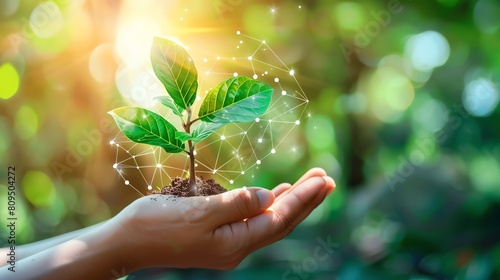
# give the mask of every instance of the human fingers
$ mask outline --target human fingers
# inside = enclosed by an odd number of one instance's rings
[[[274,203],[266,212],[246,221],[249,229],[249,238],[255,247],[253,251],[283,238],[287,235],[315,209],[335,187],[333,179],[327,176],[322,177],[315,177],[308,179],[297,185],[292,189],[277,202]]]
[[[291,190],[293,188],[302,183],[308,179],[315,177],[322,177],[327,175],[324,169],[316,167],[309,170],[296,181],[290,189],[286,190],[285,194]],[[283,196],[284,195],[281,196],[276,198],[275,202],[279,201]]]
[[[275,196],[275,198],[277,198],[286,191],[290,189],[292,186],[288,183],[281,183],[273,189],[271,190]]]
[[[210,196],[210,205],[206,207],[207,214],[209,215],[213,228],[219,227],[221,225],[241,221],[259,214],[268,208],[273,204],[275,197],[274,193],[264,188],[250,187],[252,188],[245,188],[232,190],[218,195]]]
[[[322,177],[327,175],[324,169],[318,167],[314,167],[309,170],[300,178],[299,178],[293,186],[299,185],[308,179],[315,177]]]

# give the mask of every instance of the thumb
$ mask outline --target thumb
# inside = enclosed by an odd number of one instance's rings
[[[217,203],[211,203],[212,209],[210,209],[212,219],[216,224],[213,226],[219,226],[221,225],[239,221],[256,216],[264,211],[273,204],[275,197],[271,191],[261,188],[254,187],[250,188],[245,188],[232,190],[212,197],[209,200],[216,200]]]

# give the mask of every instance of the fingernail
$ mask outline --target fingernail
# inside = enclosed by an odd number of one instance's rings
[[[335,183],[334,179],[328,176],[323,176],[323,178],[325,181],[326,186],[333,186],[333,188],[329,188],[328,193],[327,191],[327,195],[331,193],[335,188],[336,187],[336,183]]]
[[[271,192],[267,190],[258,190],[256,193],[257,196],[259,200],[259,203],[263,208],[271,205],[273,198],[272,192]]]

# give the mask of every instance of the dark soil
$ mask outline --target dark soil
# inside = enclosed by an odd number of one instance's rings
[[[183,197],[189,197],[189,178],[176,177],[172,181],[170,185],[164,187],[160,190],[156,190],[151,193],[153,194],[158,194],[171,195]],[[196,183],[198,187],[195,196],[207,196],[219,194],[227,191],[228,190],[218,184],[212,179],[205,180],[205,179],[196,176]]]

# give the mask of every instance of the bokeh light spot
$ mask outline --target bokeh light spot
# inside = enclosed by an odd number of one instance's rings
[[[18,90],[19,86],[19,76],[14,66],[10,63],[6,63],[0,66],[0,98],[4,99],[8,99],[12,97]]]
[[[56,197],[56,191],[53,183],[49,177],[44,173],[40,171],[32,170],[34,171],[28,171],[24,176],[22,182],[23,191],[26,197],[34,206],[39,207],[48,207],[53,204]]]
[[[483,33],[492,34],[498,31],[500,25],[500,21],[498,20],[498,16],[500,13],[500,5],[498,1],[492,0],[481,0],[477,2],[474,8],[474,20],[477,26]]]
[[[489,116],[499,103],[499,94],[497,89],[493,83],[489,80],[484,78],[480,78],[470,82],[465,88],[463,96],[463,102],[464,106],[468,112],[472,115],[482,117]]]
[[[354,30],[364,24],[363,8],[361,4],[353,2],[339,2],[331,15],[333,19],[337,21],[337,23],[341,28],[349,30]]]
[[[19,0],[0,0],[0,15],[7,17],[15,13],[17,10],[19,6],[20,2]]]
[[[44,38],[52,37],[61,31],[63,27],[64,21],[63,16],[58,6],[54,2],[50,1],[46,1],[41,3],[35,7],[31,14],[29,24],[33,32],[38,36]]]
[[[306,129],[306,136],[310,146],[317,150],[325,150],[330,148],[333,143],[335,136],[334,127],[331,119],[326,116],[322,115],[315,115],[315,117],[307,122]]]
[[[134,20],[121,24],[117,34],[116,45],[116,51],[121,60],[130,65],[138,65],[149,64],[150,50],[153,39],[156,34],[161,34],[159,26],[155,23],[145,19],[140,20]]]
[[[30,139],[36,135],[38,129],[38,125],[39,121],[36,113],[30,106],[24,105],[17,111],[15,117],[14,128],[18,137],[24,140]]]
[[[405,55],[415,69],[423,71],[428,71],[445,64],[449,57],[450,53],[450,47],[445,37],[436,31],[427,31],[413,36],[409,38],[405,45]]]
[[[114,78],[115,70],[114,51],[112,46],[109,44],[101,44],[94,49],[91,54],[89,60],[89,70],[92,76],[97,82],[104,83],[108,83],[113,82]]]

